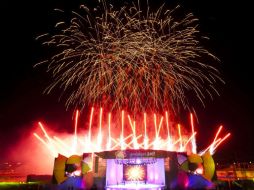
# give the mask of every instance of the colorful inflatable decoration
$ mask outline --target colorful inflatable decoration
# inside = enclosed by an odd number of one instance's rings
[[[215,164],[213,159],[209,152],[207,152],[201,156],[197,154],[193,154],[187,155],[186,156],[182,155],[177,156],[177,163],[179,168],[174,174],[173,178],[174,180],[171,179],[170,186],[171,189],[202,189],[209,188],[214,186],[213,182],[211,181],[214,175],[215,171]],[[172,171],[171,174],[172,176]]]
[[[88,153],[81,155],[73,155],[68,158],[60,154],[59,154],[57,158],[55,158],[53,173],[53,182],[54,184],[58,184],[60,189],[68,189],[71,185],[71,188],[78,188],[83,187],[81,188],[89,189],[92,187],[93,183],[92,161],[92,155]]]

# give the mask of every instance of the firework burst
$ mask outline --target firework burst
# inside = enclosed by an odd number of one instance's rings
[[[118,9],[103,1],[99,3],[99,8],[91,10],[85,6],[81,6],[80,13],[73,12],[73,17],[68,24],[65,22],[56,23],[57,33],[52,35],[48,34],[39,37],[43,42],[56,48],[57,53],[47,61],[49,71],[53,73],[54,82],[47,88],[46,92],[49,93],[56,87],[62,88],[68,94],[66,105],[75,105],[82,108],[88,105],[97,105],[110,108],[112,110],[118,110],[123,109],[130,110],[134,113],[151,110],[153,111],[172,110],[180,107],[189,108],[192,106],[188,103],[187,94],[192,94],[203,103],[204,98],[208,95],[211,96],[217,92],[213,85],[220,79],[218,71],[212,66],[202,62],[203,57],[215,59],[217,58],[201,46],[198,39],[199,33],[197,26],[197,20],[192,14],[188,14],[180,20],[175,19],[173,16],[177,8],[168,11],[163,5],[153,13],[147,4],[144,12],[141,8],[139,2]]]
[[[221,125],[217,131],[212,143],[200,152],[197,152],[196,137],[197,132],[194,127],[193,117],[190,113],[191,133],[187,132],[179,123],[176,128],[173,124],[173,122],[169,122],[167,111],[165,114],[165,122],[163,122],[164,116],[161,116],[160,122],[157,122],[158,115],[154,114],[152,120],[147,117],[146,113],[144,113],[144,121],[139,122],[130,117],[130,115],[125,115],[123,111],[121,115],[122,125],[127,127],[120,127],[117,123],[111,121],[111,113],[107,113],[108,116],[103,119],[103,115],[106,116],[101,107],[99,110],[100,117],[95,122],[94,111],[92,107],[90,115],[89,127],[84,136],[77,133],[78,129],[78,123],[80,114],[78,110],[76,111],[75,118],[74,132],[73,135],[65,135],[60,138],[54,135],[52,138],[49,134],[41,122],[37,122],[44,136],[44,137],[36,133],[33,135],[46,147],[47,147],[51,154],[56,157],[58,153],[68,156],[75,154],[81,154],[85,151],[91,153],[103,151],[135,149],[148,149],[172,151],[192,153],[202,155],[208,151],[213,155],[220,144],[221,145],[232,134],[228,133],[223,137],[220,137],[223,126]],[[128,119],[125,125],[124,121],[126,116]],[[96,124],[100,125],[96,128],[91,126],[96,126]],[[151,127],[147,129],[147,123]],[[131,131],[127,129],[131,127]],[[114,127],[111,127],[112,123]]]

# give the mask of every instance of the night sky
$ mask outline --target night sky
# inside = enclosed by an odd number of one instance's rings
[[[48,95],[43,94],[43,91],[51,81],[50,75],[45,73],[45,69],[37,68],[33,68],[33,65],[44,59],[47,54],[45,48],[35,39],[38,35],[49,32],[53,29],[55,23],[59,21],[59,16],[52,10],[55,8],[60,8],[67,11],[72,10],[78,10],[79,4],[85,4],[88,0],[79,1],[47,0],[25,1],[13,0],[2,3],[1,16],[1,55],[0,84],[1,88],[0,93],[0,148],[1,156],[0,160],[4,160],[10,149],[14,149],[20,139],[32,132],[35,127],[35,122],[41,120],[47,123],[55,123],[62,126],[57,130],[70,130],[73,109],[66,110],[64,104],[64,100],[59,100],[60,90]],[[220,96],[214,97],[214,100],[207,99],[205,108],[197,106],[197,113],[199,120],[197,126],[198,134],[197,139],[198,143],[198,147],[203,148],[211,141],[219,125],[224,124],[224,134],[231,132],[231,136],[226,143],[219,147],[215,155],[216,161],[249,161],[254,160],[254,125],[254,102],[253,98],[254,96],[252,79],[253,55],[253,35],[251,29],[252,19],[250,2],[246,3],[244,1],[214,0],[166,0],[166,7],[172,8],[179,3],[185,12],[192,12],[199,20],[200,29],[201,33],[211,38],[205,46],[221,60],[220,69],[222,76],[226,83],[225,85],[218,85]],[[181,117],[188,117],[188,115],[182,114]],[[156,0],[156,2],[164,2],[161,0]]]

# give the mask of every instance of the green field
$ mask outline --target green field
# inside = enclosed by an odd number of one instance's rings
[[[51,189],[53,190],[57,188],[54,188],[54,186],[46,184],[31,182],[25,183],[27,182],[0,182],[0,189],[3,190],[47,190]]]

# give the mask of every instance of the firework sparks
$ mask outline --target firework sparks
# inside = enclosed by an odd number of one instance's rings
[[[219,135],[223,127],[222,124],[217,131],[217,132],[213,141],[207,148],[199,153],[201,155],[202,155],[207,151],[209,150],[210,154],[214,154],[217,147],[228,138],[231,134],[232,133],[228,133],[222,138],[218,138]]]
[[[183,127],[179,124],[175,127],[177,131],[176,135],[171,134],[160,134],[159,130],[170,131],[174,130],[168,125],[169,122],[167,118],[163,123],[163,117],[162,115],[158,127],[157,125],[156,116],[154,113],[150,120],[146,113],[143,114],[144,117],[141,123],[136,121],[127,114],[130,130],[125,132],[124,138],[121,130],[112,130],[112,117],[111,113],[105,114],[102,108],[99,109],[99,113],[98,121],[94,121],[94,108],[91,109],[88,130],[84,136],[78,134],[77,131],[79,117],[79,113],[77,110],[76,112],[73,135],[63,140],[55,136],[50,137],[40,121],[38,124],[45,139],[42,138],[38,133],[34,133],[34,135],[41,143],[47,147],[52,155],[55,156],[59,153],[64,155],[69,156],[75,153],[82,154],[80,153],[87,152],[94,153],[94,151],[136,149],[151,149],[173,151],[192,153],[195,153],[197,146],[192,140],[194,139],[197,132],[193,132],[192,119],[191,122],[191,129],[188,135],[183,133]],[[204,150],[198,154],[202,155],[207,151],[213,154],[219,145],[227,139],[230,135],[230,132],[222,138],[218,138],[219,134],[222,129],[222,125],[218,130],[212,143]],[[92,120],[99,125],[97,128],[98,134],[92,135],[92,131],[97,130],[90,127],[93,125]],[[154,125],[152,133],[154,135],[148,135],[146,127],[153,124]],[[121,111],[120,118],[122,125],[125,126],[124,119],[124,111]],[[137,130],[136,125],[140,125],[145,130]],[[106,115],[105,120],[102,117]],[[69,146],[73,144],[76,146]]]
[[[88,105],[99,105],[105,107],[109,107],[113,110],[118,110],[125,109],[134,113],[148,110],[153,111],[171,110],[179,107],[190,108],[186,95],[192,92],[194,96],[202,102],[207,95],[211,96],[217,92],[214,84],[220,79],[218,71],[212,65],[208,65],[202,62],[202,57],[211,58],[217,58],[200,45],[198,36],[199,32],[197,28],[197,20],[192,14],[188,14],[183,18],[178,20],[173,17],[175,10],[167,10],[163,5],[153,13],[148,4],[144,11],[140,8],[139,3],[121,7],[119,10],[103,1],[99,3],[100,9],[89,10],[89,7],[81,6],[81,13],[74,12],[74,16],[71,20],[69,24],[62,22],[57,23],[56,27],[59,33],[51,35],[42,35],[43,43],[50,45],[56,48],[57,53],[47,61],[49,70],[53,73],[54,81],[46,91],[49,93],[57,86],[65,90],[68,95],[66,103],[67,106],[74,104],[83,108]]]

